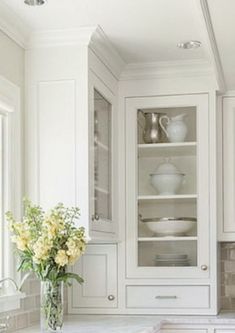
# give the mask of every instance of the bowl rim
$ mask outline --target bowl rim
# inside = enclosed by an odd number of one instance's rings
[[[141,216],[140,220],[144,223],[150,223],[167,222],[173,222],[177,221],[184,222],[182,221],[193,222],[197,222],[197,218],[193,217],[167,217],[149,218],[142,218]]]

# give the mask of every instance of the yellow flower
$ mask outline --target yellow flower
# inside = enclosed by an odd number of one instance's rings
[[[57,235],[58,233],[64,229],[64,220],[57,216],[53,215],[48,217],[47,217],[43,224],[44,224],[47,235],[49,239],[54,239]]]
[[[28,239],[20,236],[14,236],[10,239],[12,239],[12,242],[16,243],[17,248],[21,251],[25,251],[27,248],[28,243]]]
[[[55,261],[58,265],[63,267],[64,266],[68,264],[68,256],[66,255],[66,251],[64,250],[59,250],[56,255],[55,260]]]
[[[18,230],[21,230],[17,232],[20,234],[12,236],[12,242],[16,243],[17,248],[21,251],[25,251],[27,248],[29,244],[30,240],[30,232],[28,230],[24,230],[22,227],[24,226],[22,224],[19,228],[18,226]],[[23,229],[20,229],[21,228]]]
[[[86,244],[85,243],[84,241],[79,238],[81,237],[72,236],[74,237],[69,238],[67,242],[66,243],[68,249],[66,252],[66,253],[69,257],[69,264],[72,265],[78,260],[80,256],[84,253]]]
[[[79,257],[77,256],[69,256],[68,260],[68,264],[70,265],[74,265],[76,261],[77,261]]]
[[[52,244],[50,240],[46,237],[41,236],[36,242],[33,246],[34,256],[34,261],[37,262],[43,261],[47,259],[48,259],[50,250],[51,250]]]

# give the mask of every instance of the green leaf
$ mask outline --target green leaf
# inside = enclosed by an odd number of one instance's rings
[[[85,281],[77,274],[73,273],[66,272],[68,273],[64,273],[62,276],[61,274],[57,280],[58,281],[63,281],[67,283],[68,280],[70,279],[74,279],[80,284],[81,284]]]

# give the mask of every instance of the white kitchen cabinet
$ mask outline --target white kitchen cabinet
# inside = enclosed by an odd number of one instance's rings
[[[108,244],[104,245],[88,245],[86,252],[74,269],[74,272],[82,276],[85,282],[81,285],[74,283],[70,291],[69,289],[70,294],[69,313],[89,313],[89,311],[96,312],[96,309],[103,309],[104,313],[106,308],[117,308],[118,303],[117,286],[117,247],[113,244]]]
[[[211,252],[214,247],[215,237],[214,228],[211,223],[211,218],[213,214],[214,190],[212,186],[214,174],[210,167],[214,150],[212,132],[209,127],[213,125],[213,112],[209,107],[210,94],[200,94],[166,95],[161,96],[131,97],[125,97],[126,163],[126,278],[127,308],[134,313],[140,313],[203,314],[216,313],[216,304],[214,278],[215,262]],[[185,114],[185,122],[188,129],[187,135],[182,141],[172,142],[164,135],[158,143],[147,143],[145,137],[146,113],[164,114],[171,118]],[[171,193],[162,193],[151,181],[151,176],[163,163],[169,165],[177,167],[177,172],[183,175],[184,180],[179,188]],[[160,221],[164,217],[163,225],[167,218],[175,220],[184,218],[191,222],[191,229],[174,235],[169,226],[168,234],[164,234],[165,230],[155,232],[148,227],[154,221]],[[177,260],[172,260],[173,256],[178,256]]]
[[[235,97],[227,96],[222,99],[223,130],[223,217],[219,224],[219,241],[235,241],[235,179]]]
[[[117,187],[117,171],[116,166],[117,154],[115,140],[115,136],[117,136],[116,117],[117,110],[116,105],[116,98],[113,92],[90,70],[89,75],[89,130],[90,136],[89,140],[90,144],[90,202],[90,227],[91,231],[115,234],[117,227],[115,221],[117,217],[116,207],[117,197],[116,199]]]
[[[67,206],[78,206],[81,211],[80,224],[85,227],[88,238],[92,239],[113,241],[117,236],[117,212],[116,208],[117,198],[116,138],[116,120],[117,80],[111,70],[112,65],[106,67],[100,59],[97,43],[102,42],[105,50],[105,42],[99,29],[92,28],[75,31],[76,37],[72,44],[65,41],[53,44],[59,37],[56,32],[52,34],[51,45],[47,47],[46,36],[42,35],[40,44],[33,44],[26,52],[26,98],[27,102],[26,119],[26,171],[27,175],[26,194],[30,199],[39,204],[45,209],[51,208],[59,202],[63,202]],[[118,58],[113,56],[113,60]]]
[[[208,95],[186,95],[182,96],[166,96],[139,98],[126,99],[126,194],[127,202],[126,206],[127,212],[127,278],[176,278],[205,279],[209,277],[210,273],[209,244],[210,239],[209,230],[210,223],[209,208],[209,166]],[[144,143],[143,138],[143,112],[149,112],[149,110],[159,113],[164,113],[171,117],[186,113],[188,132],[184,142],[171,143],[165,138],[159,143]],[[163,163],[174,164],[184,176],[184,181],[180,189],[174,193],[161,194],[151,185],[150,176]],[[148,224],[142,221],[161,218],[163,217],[186,217],[193,221],[191,230],[174,236],[174,233],[165,234],[155,233],[148,228]],[[179,254],[184,259],[179,259],[175,264],[168,259],[157,259],[156,255],[173,255]]]

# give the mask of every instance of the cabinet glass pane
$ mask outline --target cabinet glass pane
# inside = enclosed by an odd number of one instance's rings
[[[94,191],[94,205],[95,215],[98,215],[100,219],[108,220],[112,220],[112,209],[111,186],[112,188],[111,179],[111,149],[112,145],[111,140],[111,115],[112,107],[110,103],[96,90],[94,92],[94,161],[94,178],[95,182]]]
[[[138,110],[137,115],[138,173],[138,266],[175,267],[188,267],[197,266],[198,251],[197,210],[197,117],[196,107],[176,107],[178,108],[150,109]]]

